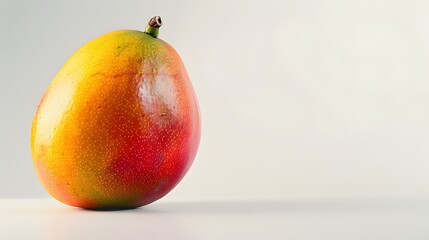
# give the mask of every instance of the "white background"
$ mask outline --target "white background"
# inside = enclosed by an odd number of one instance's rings
[[[227,0],[207,1],[44,1],[0,0],[0,197],[43,197],[47,195],[36,177],[31,158],[29,141],[32,118],[43,92],[58,70],[75,50],[93,38],[110,31],[120,29],[144,29],[148,18],[159,14],[163,19],[160,37],[175,47],[182,57],[199,98],[203,124],[201,145],[193,166],[185,179],[166,198],[334,198],[429,197],[429,1],[362,0],[356,1],[333,0],[325,1],[296,0],[234,1]]]

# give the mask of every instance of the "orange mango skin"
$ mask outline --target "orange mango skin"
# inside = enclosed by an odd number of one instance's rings
[[[61,69],[50,84],[39,105],[34,118],[31,133],[31,149],[35,168],[39,178],[50,195],[68,205],[91,209],[124,208],[134,208],[148,204],[162,197],[172,190],[188,171],[195,157],[200,139],[200,117],[197,99],[185,68],[178,54],[168,43],[140,31],[128,30],[121,30],[106,34],[91,41],[74,53]]]

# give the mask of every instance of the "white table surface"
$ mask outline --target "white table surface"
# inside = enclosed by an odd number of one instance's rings
[[[385,240],[404,239],[408,240],[429,239],[429,200],[322,200],[318,201],[278,200],[259,200],[185,201],[160,201],[139,209],[120,211],[90,211],[66,206],[52,199],[0,199],[0,240],[15,239],[155,239],[218,239],[323,239],[366,240],[370,239]]]

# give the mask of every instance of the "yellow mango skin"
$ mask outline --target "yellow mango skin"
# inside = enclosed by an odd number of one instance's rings
[[[122,30],[106,34],[89,42],[73,54],[51,82],[40,103],[33,121],[31,133],[31,149],[36,170],[41,181],[49,193],[58,200],[70,205],[85,208],[129,208],[141,206],[157,200],[169,192],[183,177],[191,165],[198,148],[200,136],[200,118],[197,100],[185,68],[177,52],[165,42],[140,31]]]

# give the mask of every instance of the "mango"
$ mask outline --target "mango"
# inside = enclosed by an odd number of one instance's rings
[[[182,60],[173,47],[158,37],[161,18],[157,16],[151,19],[145,31],[129,30],[112,31],[89,42],[76,51],[63,66],[49,85],[41,100],[34,117],[31,132],[31,150],[36,173],[49,194],[59,201],[72,206],[89,209],[115,209],[136,208],[156,201],[172,190],[184,176],[190,167],[196,155],[200,139],[201,122],[197,98]]]

